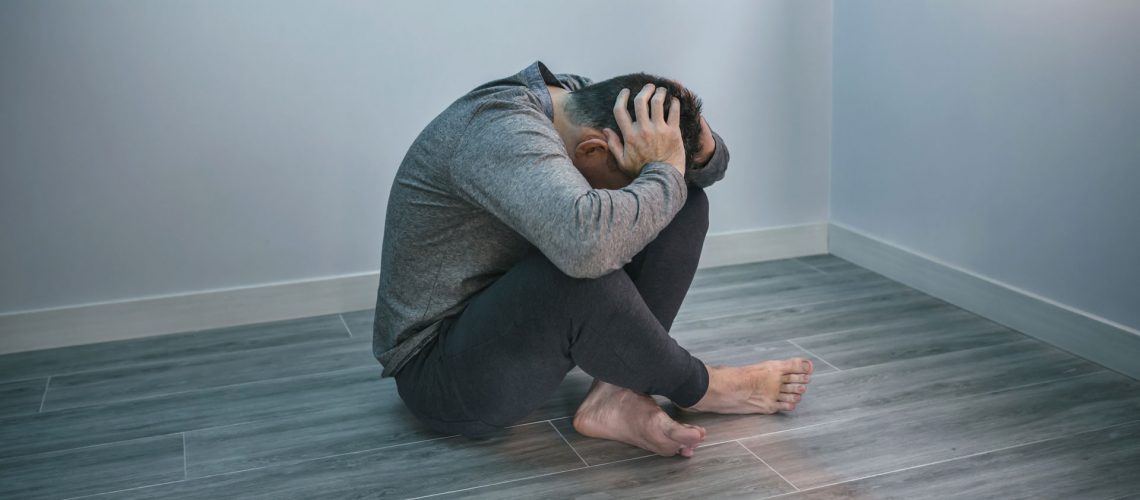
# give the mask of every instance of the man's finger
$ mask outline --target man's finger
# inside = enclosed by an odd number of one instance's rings
[[[677,97],[672,98],[671,108],[669,112],[669,116],[667,124],[672,127],[679,127],[680,117],[680,111],[681,103]]]
[[[663,108],[664,103],[667,96],[667,89],[664,87],[658,87],[652,97],[651,104],[651,118],[654,122],[662,125],[666,124]]]
[[[630,91],[627,89],[622,89],[619,93],[614,106],[614,113],[615,119],[619,127],[623,134],[629,134],[632,126],[632,120],[628,111],[628,99]]]
[[[648,100],[654,91],[655,87],[653,84],[647,84],[634,99],[635,117],[636,122],[645,125],[649,120]]]
[[[612,130],[606,127],[603,132],[611,153],[619,163],[624,163],[624,146],[620,137]]]

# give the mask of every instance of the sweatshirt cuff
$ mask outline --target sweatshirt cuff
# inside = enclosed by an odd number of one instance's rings
[[[686,172],[686,179],[700,187],[705,188],[724,178],[729,160],[729,152],[722,138],[715,132],[711,132],[715,143],[715,148],[713,154],[705,165],[698,169],[688,169]]]

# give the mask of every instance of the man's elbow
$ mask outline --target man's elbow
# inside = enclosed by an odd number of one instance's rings
[[[565,274],[573,278],[582,279],[595,279],[621,268],[621,263],[607,256],[605,251],[597,241],[586,240],[578,242],[565,252],[560,253],[559,258],[551,260]]]

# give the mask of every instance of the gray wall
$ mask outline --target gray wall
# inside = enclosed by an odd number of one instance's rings
[[[831,83],[831,6],[829,1],[725,2],[588,0],[572,3],[503,1],[325,2],[211,1],[155,2],[102,0],[89,2],[4,1],[0,12],[0,313],[377,271],[387,191],[399,160],[418,131],[455,97],[483,81],[513,73],[539,58],[555,70],[602,78],[640,69],[679,78],[705,97],[708,121],[727,139],[734,155],[730,181],[713,189],[713,233],[826,221]]]
[[[835,222],[983,276],[1133,328],[1140,328],[1140,93],[1140,1],[970,0],[966,1],[836,2],[834,15],[833,150],[830,217]]]

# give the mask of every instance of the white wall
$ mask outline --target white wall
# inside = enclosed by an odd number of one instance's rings
[[[952,265],[1133,328],[1140,328],[1140,92],[1140,1],[1019,0],[916,1],[836,2],[834,25],[834,112],[831,217],[834,221],[899,246],[922,253]]]
[[[0,8],[0,313],[376,271],[386,196],[395,169],[417,131],[454,98],[483,81],[511,74],[539,58],[556,70],[602,78],[641,69],[681,79],[705,98],[708,121],[725,137],[734,155],[729,180],[713,189],[713,233],[826,221],[830,115],[831,6],[828,1],[588,1],[570,3],[503,1],[328,2],[228,1],[147,2],[103,0],[88,2],[5,1]]]

